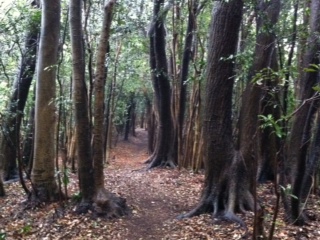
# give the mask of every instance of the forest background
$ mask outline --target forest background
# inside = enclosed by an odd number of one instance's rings
[[[318,191],[319,130],[318,103],[319,97],[320,1],[279,0],[237,1],[131,1],[41,1],[17,1],[1,3],[1,53],[0,62],[1,76],[0,89],[2,96],[0,101],[1,121],[1,195],[5,195],[2,180],[9,181],[18,176],[31,204],[56,201],[65,197],[67,189],[68,169],[78,170],[81,199],[77,208],[78,214],[92,210],[98,214],[113,217],[125,215],[127,211],[125,200],[104,189],[103,164],[108,161],[110,149],[121,135],[125,139],[134,134],[136,125],[148,129],[148,150],[150,154],[147,169],[159,167],[177,167],[205,173],[204,188],[198,205],[180,219],[210,212],[215,216],[245,225],[235,212],[253,211],[255,215],[254,236],[264,235],[259,220],[264,211],[257,200],[257,182],[273,181],[276,197],[275,220],[280,207],[284,206],[287,222],[303,226],[309,219],[305,207],[310,194]],[[31,185],[23,180],[23,175],[32,180]]]

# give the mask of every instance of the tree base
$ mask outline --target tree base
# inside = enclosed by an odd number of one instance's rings
[[[124,198],[116,196],[115,194],[109,192],[105,189],[103,188],[99,188],[94,198],[93,207],[94,214],[95,214],[100,217],[104,217],[108,219],[117,218],[128,214],[129,209],[126,204],[126,200]]]
[[[0,197],[4,197],[5,196],[5,192],[2,180],[0,178]]]
[[[216,218],[233,222],[239,224],[243,228],[247,230],[245,223],[234,213],[238,212],[245,213],[248,211],[254,212],[255,208],[255,204],[253,195],[249,190],[249,179],[245,177],[246,175],[246,168],[245,168],[242,160],[236,154],[232,163],[228,169],[221,176],[217,182],[212,183],[213,179],[208,179],[205,184],[203,193],[198,206],[186,214],[178,216],[178,219],[188,218],[206,213],[211,213],[215,219]],[[256,206],[256,210],[260,210],[260,206]]]
[[[147,164],[149,164],[147,168],[147,170],[158,167],[161,168],[169,167],[170,168],[175,168],[177,167],[172,158],[171,158],[167,156],[157,157],[156,155],[152,155],[149,159],[144,162]]]
[[[48,203],[55,202],[65,199],[65,197],[61,191],[59,191],[59,190],[55,183],[45,183],[47,184],[37,185],[33,185],[33,189],[29,196],[27,203],[32,208],[40,206],[44,203]]]

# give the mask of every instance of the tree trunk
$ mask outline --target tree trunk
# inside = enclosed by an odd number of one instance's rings
[[[150,39],[150,64],[152,75],[153,86],[155,93],[155,97],[156,111],[158,112],[159,120],[155,150],[147,162],[150,162],[148,169],[161,166],[169,166],[174,167],[176,163],[176,159],[174,159],[174,151],[173,146],[174,144],[173,123],[171,111],[171,90],[169,80],[167,61],[166,54],[165,39],[166,31],[164,25],[165,17],[171,6],[167,6],[163,7],[163,0],[154,0],[154,13],[152,25],[149,33]]]
[[[81,18],[82,14],[81,8],[82,4],[82,0],[70,0],[70,31],[72,52],[73,70],[73,100],[74,108],[75,130],[75,135],[72,136],[71,143],[76,145],[78,165],[79,186],[82,198],[80,203],[77,208],[77,213],[83,213],[88,211],[92,206],[94,191],[94,187],[93,168],[91,156],[91,133],[88,109],[88,103],[87,88],[85,82],[85,67],[82,31],[82,22]],[[73,138],[75,138],[75,143]]]
[[[319,81],[319,69],[315,69],[314,71],[305,71],[301,77],[301,104],[293,120],[288,150],[288,158],[286,164],[286,173],[290,174],[288,177],[293,187],[291,199],[291,210],[290,214],[291,220],[294,224],[299,225],[304,224],[304,217],[301,206],[303,193],[303,179],[305,179],[307,159],[311,137],[311,133],[313,118],[319,103],[317,99],[309,99],[320,95],[313,88]],[[318,34],[320,31],[320,2],[317,0],[312,0],[310,7],[311,11],[309,23],[310,25],[310,30],[307,47],[304,57],[303,64],[303,68],[312,69],[312,64],[319,65],[320,61],[319,59],[320,43],[318,40]]]
[[[25,134],[25,138],[23,143],[22,154],[22,161],[23,163],[26,167],[27,174],[29,178],[31,173],[33,164],[34,148],[34,117],[35,111],[34,106],[30,109],[28,124],[28,128]]]
[[[24,109],[28,96],[30,86],[34,75],[36,63],[36,55],[38,40],[38,36],[40,31],[39,22],[32,22],[26,34],[24,50],[20,63],[19,71],[15,80],[11,97],[8,105],[8,109],[5,115],[5,119],[2,123],[2,128],[0,140],[1,157],[0,161],[3,161],[4,167],[4,179],[7,180],[17,177],[17,166],[16,162],[17,155],[17,151],[19,151],[19,146],[17,146]],[[31,4],[35,7],[38,7],[35,1]]]
[[[278,82],[273,76],[273,72],[278,70],[276,62],[276,41],[275,34],[268,27],[276,24],[278,20],[280,8],[280,0],[273,0],[266,3],[265,0],[260,0],[258,4],[257,21],[257,31],[256,44],[254,56],[255,56],[251,72],[251,81],[247,86],[243,95],[242,106],[240,112],[239,129],[238,148],[245,161],[252,168],[263,167],[262,173],[266,176],[269,173],[274,174],[274,166],[277,149],[276,142],[277,140],[272,127],[266,128],[261,132],[258,119],[259,114],[267,115],[270,114],[274,117],[279,117],[279,113],[275,114],[276,111],[279,111],[279,107],[274,108],[273,100],[267,90]],[[257,81],[262,81],[261,85],[257,84]],[[258,79],[259,73],[263,76]],[[255,181],[255,176],[253,176],[252,182]]]
[[[35,130],[34,153],[34,163],[32,171],[31,178],[33,184],[34,192],[33,196],[41,202],[46,202],[58,200],[59,193],[55,179],[55,168],[54,164],[55,156],[55,128],[56,124],[55,113],[56,109],[55,105],[56,97],[55,93],[56,87],[55,83],[58,52],[60,25],[60,0],[42,0],[42,7],[41,32],[39,51],[37,63],[37,82],[35,108]]]
[[[243,224],[242,220],[233,213],[237,210],[253,209],[253,198],[247,183],[246,174],[249,174],[239,154],[235,151],[232,136],[232,95],[234,80],[234,61],[227,58],[236,54],[238,39],[238,35],[242,18],[242,12],[243,2],[239,0],[233,0],[228,2],[224,1],[215,2],[212,14],[210,33],[208,47],[208,57],[206,73],[207,84],[206,87],[205,106],[203,132],[204,142],[205,178],[204,188],[200,202],[196,208],[181,217],[189,217],[212,211],[214,216],[219,216]]]
[[[148,141],[148,153],[151,154],[154,152],[154,146],[155,130],[156,126],[155,125],[155,116],[149,96],[145,93],[146,114],[147,120]]]
[[[126,115],[124,139],[126,141],[128,141],[129,137],[130,130],[133,124],[134,104],[134,93],[131,93],[130,98],[127,104],[127,111]]]
[[[0,197],[6,196],[5,195],[5,190],[4,189],[2,177],[0,177]]]
[[[104,17],[102,30],[101,32],[96,61],[96,70],[94,88],[95,97],[94,108],[94,119],[93,142],[93,154],[94,174],[95,186],[94,209],[97,214],[109,217],[118,217],[126,214],[127,207],[126,206],[125,199],[118,197],[104,189],[104,169],[103,132],[104,106],[104,101],[105,77],[106,79],[105,65],[107,49],[110,33],[114,5],[116,1],[114,0],[109,0],[104,7]]]
[[[182,62],[180,78],[180,92],[179,96],[178,119],[177,133],[178,158],[178,162],[179,166],[183,158],[183,133],[185,113],[187,98],[187,85],[188,87],[187,81],[189,74],[189,68],[190,62],[192,55],[192,46],[195,33],[196,25],[196,15],[198,4],[198,0],[192,0],[188,2],[188,9],[189,11],[187,27],[185,39],[185,44],[184,46]]]

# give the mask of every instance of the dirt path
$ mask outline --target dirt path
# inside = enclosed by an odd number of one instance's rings
[[[14,240],[19,239],[42,239],[103,240],[167,240],[207,240],[217,240],[242,239],[244,231],[234,224],[218,221],[206,214],[181,221],[175,220],[178,215],[192,209],[199,199],[203,182],[203,175],[190,172],[185,170],[169,169],[156,169],[146,172],[144,162],[148,157],[146,148],[147,144],[147,132],[142,129],[137,129],[137,137],[130,137],[129,141],[119,141],[116,147],[111,151],[109,164],[105,169],[105,185],[107,189],[125,198],[132,213],[119,219],[107,220],[93,217],[92,212],[82,215],[75,214],[76,201],[79,197],[78,178],[77,174],[70,173],[68,187],[69,200],[58,203],[51,203],[35,209],[24,209],[26,196],[18,182],[5,185],[7,194],[6,198],[0,198],[0,239]],[[281,211],[278,220],[274,239],[320,239],[319,227],[320,223],[319,219],[306,226],[297,228],[291,225],[286,225],[283,221],[283,212]],[[265,223],[267,232],[274,212],[275,198],[272,192],[273,186],[269,184],[260,187],[258,194],[265,205]],[[240,215],[246,223],[250,232],[252,232],[253,214]],[[312,201],[315,216],[320,216],[318,197]]]
[[[127,141],[120,141],[112,152],[112,159],[109,168],[110,175],[114,171],[119,171],[118,186],[119,191],[122,192],[128,203],[132,209],[132,214],[126,218],[124,226],[127,230],[127,235],[122,237],[129,239],[162,239],[168,233],[163,230],[180,214],[189,207],[190,203],[186,204],[186,202],[178,204],[180,196],[171,193],[172,188],[180,186],[184,184],[179,179],[180,173],[174,170],[161,170],[145,171],[146,167],[144,163],[148,157],[146,148],[147,144],[147,132],[142,129],[137,129],[136,133],[136,137],[132,137]],[[178,189],[175,190],[179,193]]]

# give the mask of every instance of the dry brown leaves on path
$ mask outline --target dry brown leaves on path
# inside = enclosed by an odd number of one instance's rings
[[[108,166],[105,170],[105,181],[107,189],[125,198],[131,210],[131,214],[120,219],[108,220],[97,218],[92,218],[90,213],[83,215],[74,214],[74,199],[78,191],[77,184],[77,175],[70,173],[69,194],[71,198],[67,202],[50,204],[36,209],[24,210],[23,203],[25,196],[19,183],[6,184],[7,197],[0,199],[0,239],[110,239],[115,240],[166,239],[241,239],[244,235],[244,231],[235,224],[218,221],[209,215],[205,215],[179,221],[175,220],[177,216],[190,210],[195,206],[199,199],[203,182],[203,174],[197,174],[184,170],[157,169],[150,171],[145,171],[144,161],[148,158],[146,151],[147,132],[142,129],[137,129],[137,137],[132,137],[127,141],[120,141],[110,154],[110,160]],[[282,211],[276,224],[275,239],[320,239],[320,225],[318,219],[305,227],[294,227],[283,223],[283,215]],[[265,207],[265,219],[266,229],[268,228],[273,215],[275,198],[272,192],[271,184],[261,186],[258,194]],[[315,216],[319,216],[319,198],[312,197],[310,206]],[[242,216],[252,234],[253,214],[249,212],[246,216]]]

